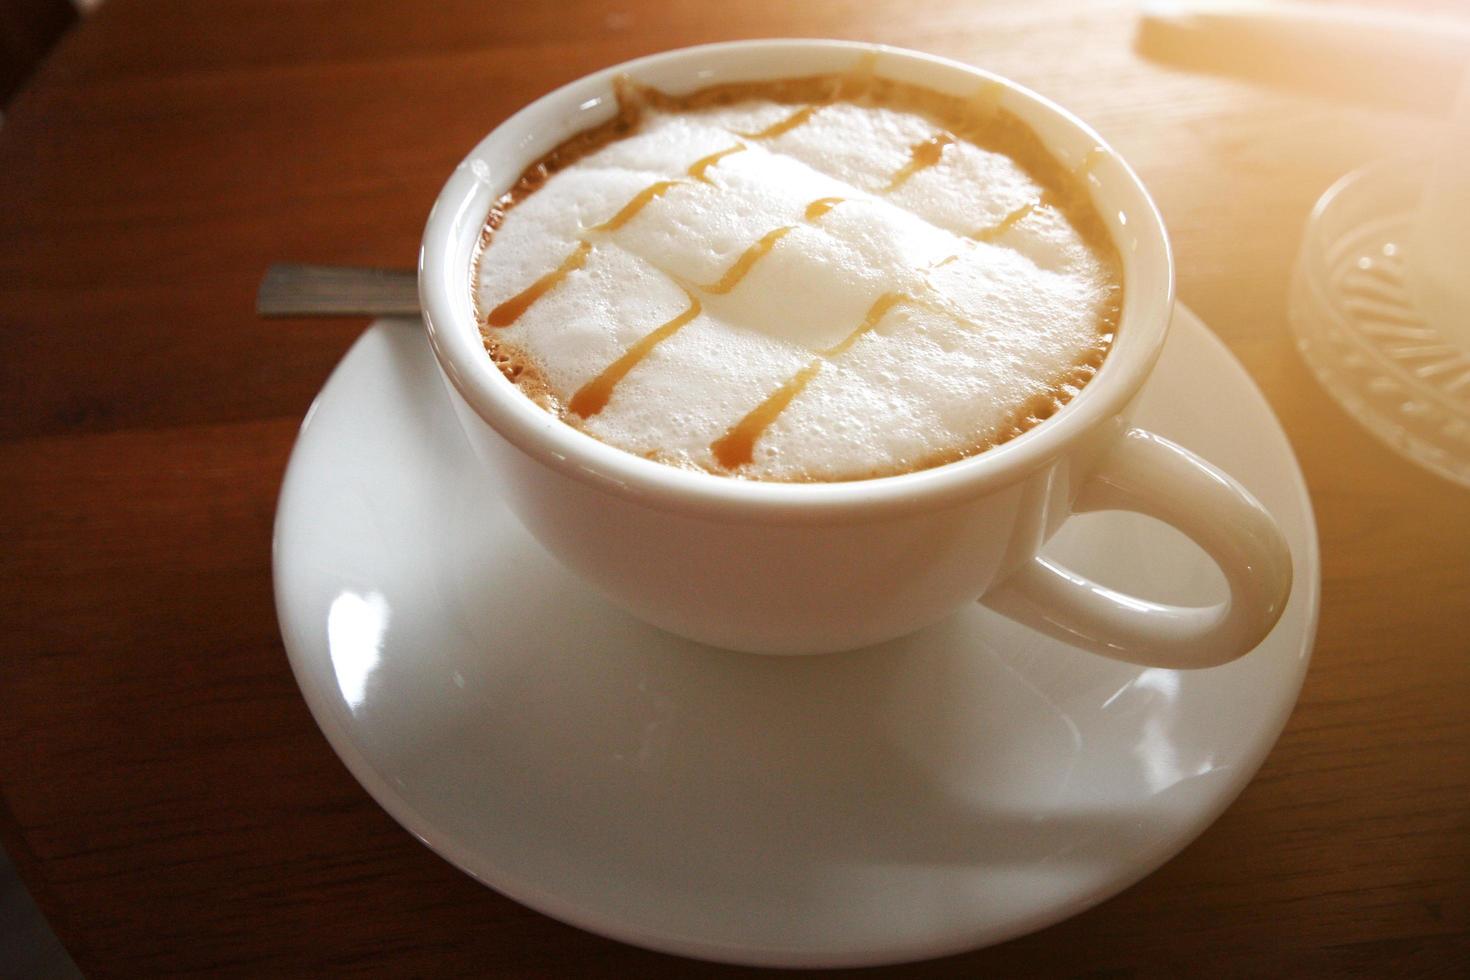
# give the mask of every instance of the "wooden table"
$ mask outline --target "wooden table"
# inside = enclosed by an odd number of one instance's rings
[[[63,43],[7,114],[0,135],[0,637],[0,836],[83,970],[94,975],[522,972],[633,975],[725,972],[600,939],[532,913],[473,882],[403,833],[348,775],[312,722],[286,665],[271,600],[270,541],[276,493],[300,417],[362,322],[257,321],[252,291],[271,260],[409,265],[439,183],[477,138],[526,101],[594,68],[664,48],[741,36],[822,35],[898,43],[987,66],[1057,99],[1094,123],[1135,165],[1160,202],[1178,251],[1180,295],[1211,324],[1264,388],[1299,452],[1318,514],[1324,563],[1320,637],[1299,706],[1261,773],[1215,826],[1161,871],[1096,909],[1034,936],[917,969],[918,976],[1124,971],[1436,973],[1470,957],[1470,493],[1404,463],[1350,421],[1318,387],[1294,352],[1284,313],[1288,275],[1303,221],[1316,196],[1343,171],[1426,135],[1422,119],[1153,64],[1134,53],[1132,3],[969,2],[445,4],[109,1]]]

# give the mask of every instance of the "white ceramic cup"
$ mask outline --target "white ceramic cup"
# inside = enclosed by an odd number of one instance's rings
[[[861,647],[918,630],[979,599],[1006,616],[1107,656],[1162,667],[1203,667],[1230,661],[1254,648],[1277,622],[1291,587],[1291,560],[1277,523],[1241,485],[1189,451],[1128,423],[1130,409],[1160,353],[1173,306],[1173,262],[1161,217],[1134,172],[1085,123],[1029,90],[967,65],[906,50],[835,41],[777,40],[718,44],[667,52],[598,71],[539,99],[497,127],[455,170],[430,213],[420,256],[420,293],[429,335],[469,442],[487,465],[487,500],[497,490],[529,530],[563,563],[633,614],[672,632],[717,646],[764,653],[818,653]],[[1098,375],[1059,413],[1017,438],[969,459],[903,475],[855,482],[797,484],[745,481],[663,465],[611,447],[560,421],[524,397],[493,365],[482,344],[472,297],[471,261],[489,209],[531,163],[573,134],[606,120],[614,113],[613,79],[620,74],[675,94],[720,83],[842,72],[874,52],[876,74],[956,95],[1001,83],[1000,106],[1027,122],[1062,164],[1077,167],[1090,152],[1090,191],[1123,256],[1125,300],[1116,340]],[[1100,509],[1125,509],[1158,517],[1193,539],[1219,565],[1229,585],[1229,601],[1209,607],[1171,606],[1114,591],[1039,556],[1045,541],[1071,514]]]

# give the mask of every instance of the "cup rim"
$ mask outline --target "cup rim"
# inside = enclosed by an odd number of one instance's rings
[[[1086,433],[1122,413],[1143,384],[1162,348],[1174,300],[1174,260],[1161,215],[1133,169],[1085,122],[1052,101],[1004,77],[958,61],[908,49],[842,40],[764,39],[707,44],[661,52],[600,69],[540,97],[494,128],[459,164],[431,208],[419,254],[419,289],[427,335],[440,366],[465,403],[493,430],[528,456],[566,476],[649,506],[724,520],[817,521],[923,511],[956,505],[1018,481],[1058,457]],[[728,77],[792,77],[837,69],[803,66],[800,56],[829,61],[834,54],[877,55],[874,69],[880,76],[905,67],[958,81],[1000,83],[1006,108],[1021,106],[1091,140],[1102,162],[1092,168],[1094,196],[1104,185],[1113,198],[1105,209],[1095,200],[1116,241],[1124,267],[1124,306],[1114,341],[1097,375],[1057,414],[1011,440],[958,461],[896,475],[849,481],[799,483],[751,480],[674,467],[608,445],[551,415],[531,401],[500,373],[484,350],[473,305],[472,248],[492,204],[534,160],[572,134],[601,120],[586,113],[611,114],[613,78],[677,71],[693,89],[716,83],[714,65],[775,52],[791,70]],[[1164,266],[1160,284],[1150,296],[1139,296],[1134,269],[1141,243],[1151,246]],[[1133,247],[1125,248],[1111,214],[1114,209],[1127,227]]]

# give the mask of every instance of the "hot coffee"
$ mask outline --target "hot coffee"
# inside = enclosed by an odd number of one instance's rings
[[[1100,368],[1117,326],[1122,296],[1119,256],[1086,191],[1087,159],[1073,172],[1059,165],[1029,128],[996,105],[998,87],[955,98],[861,72],[716,87],[677,97],[624,82],[615,119],[573,137],[527,171],[489,215],[476,263],[473,288],[486,348],[506,376],[543,408],[604,442],[664,463],[764,481],[838,481],[905,473],[974,455],[1022,433],[1066,405]]]

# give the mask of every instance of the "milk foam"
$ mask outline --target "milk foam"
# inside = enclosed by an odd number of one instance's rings
[[[752,99],[688,111],[647,111],[635,132],[573,162],[505,212],[479,260],[474,292],[483,315],[522,294],[588,242],[587,257],[504,327],[486,327],[487,345],[525,367],[546,407],[608,444],[670,463],[767,480],[842,480],[899,472],[964,456],[1003,441],[1071,396],[1100,360],[1120,292],[1113,259],[1078,231],[1019,161],[959,138],[894,188],[893,177],[915,158],[912,149],[941,128],[918,113],[850,102],[825,104],[778,136],[753,136],[792,117],[802,106]],[[572,397],[650,333],[697,307],[698,314],[652,347],[617,382],[603,409],[583,419],[565,409]],[[711,448],[794,376],[815,363],[817,370],[759,432],[748,458],[731,469]],[[671,181],[616,228],[602,229],[645,189]],[[1030,206],[1031,210],[988,243],[974,237]],[[705,168],[702,181],[689,173],[695,161],[730,150]],[[812,218],[813,202],[836,199]]]

